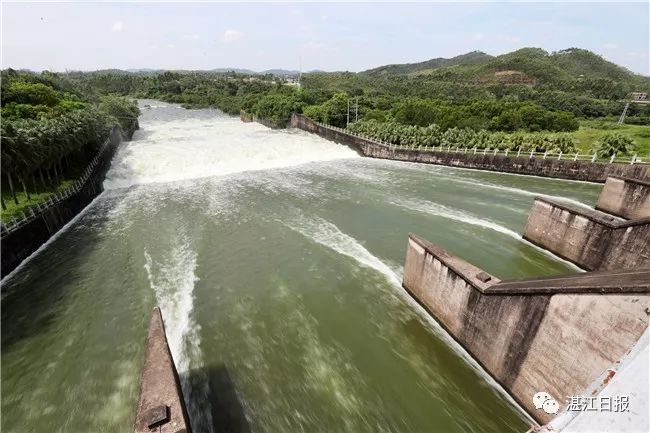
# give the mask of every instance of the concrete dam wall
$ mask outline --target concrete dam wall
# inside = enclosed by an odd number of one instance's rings
[[[415,149],[407,149],[395,148],[385,144],[351,134],[335,128],[319,124],[303,115],[293,114],[290,126],[314,133],[324,138],[350,146],[365,156],[376,158],[451,166],[456,167],[557,178],[604,183],[609,176],[626,177],[650,181],[650,167],[646,165],[632,164],[603,163],[599,162],[533,158],[526,156],[508,156],[491,154],[436,151],[423,151]]]
[[[578,395],[630,350],[648,327],[650,270],[573,275],[553,278],[504,282],[417,236],[411,235],[408,241],[404,272],[403,286],[539,423],[549,422],[553,416],[535,408],[532,397],[539,391],[548,392],[562,407],[570,396]]]

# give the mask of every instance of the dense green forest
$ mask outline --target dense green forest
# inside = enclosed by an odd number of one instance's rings
[[[45,72],[38,74],[5,70],[1,75],[2,83],[1,127],[2,197],[3,219],[14,214],[28,205],[43,200],[75,179],[107,137],[115,124],[119,123],[124,130],[131,128],[140,113],[137,104],[132,99],[116,96],[102,96],[85,92],[64,76]]]
[[[161,99],[194,107],[214,106],[232,115],[244,110],[259,115],[271,115],[280,120],[288,119],[289,110],[308,110],[311,114],[340,126],[345,125],[348,99],[352,98],[360,118],[367,117],[423,126],[434,122],[443,128],[462,127],[500,131],[529,130],[568,131],[578,129],[577,119],[589,119],[620,115],[627,95],[632,91],[650,91],[650,78],[634,74],[586,50],[570,49],[551,54],[537,48],[526,48],[496,58],[477,51],[449,59],[435,59],[415,65],[390,65],[359,73],[344,72],[303,74],[300,89],[286,85],[283,78],[271,75],[238,74],[234,72],[207,72],[185,71],[154,73],[129,73],[118,71],[67,74],[68,78],[89,93],[125,95]],[[650,124],[650,109],[640,105],[631,105],[628,123]]]
[[[23,198],[30,201],[30,193],[52,190],[79,167],[105,138],[111,125],[119,122],[124,128],[136,119],[139,112],[132,98],[147,98],[182,104],[186,108],[214,107],[234,116],[243,111],[261,117],[280,127],[285,126],[293,112],[300,112],[316,120],[396,143],[430,146],[436,143],[469,147],[558,152],[598,152],[600,156],[634,154],[650,156],[650,104],[631,104],[625,125],[617,126],[616,122],[631,91],[650,92],[650,78],[635,74],[588,51],[575,48],[552,53],[536,48],[526,48],[495,57],[477,51],[448,59],[437,58],[420,63],[384,66],[358,73],[344,72],[302,74],[300,86],[287,77],[270,74],[256,74],[245,71],[153,71],[134,73],[116,70],[39,74],[9,70],[2,71],[2,156],[3,194],[7,186],[14,204],[21,200],[15,190],[21,189]]]
[[[597,150],[603,141],[612,142],[610,135],[628,137],[632,142],[621,146],[618,154],[636,152],[650,155],[650,137],[644,127],[650,125],[650,109],[649,105],[631,104],[626,125],[641,125],[636,129],[615,126],[630,91],[650,91],[650,79],[630,72],[586,50],[572,49],[551,53],[535,48],[525,48],[496,58],[477,51],[449,59],[434,59],[416,64],[384,66],[359,73],[344,72],[303,74],[300,87],[289,85],[283,77],[230,72],[206,72],[184,71],[136,74],[114,71],[67,74],[77,86],[102,94],[115,94],[158,99],[182,104],[188,108],[213,106],[236,116],[241,110],[266,119],[280,127],[286,125],[292,112],[301,112],[318,121],[345,128],[348,123],[348,103],[351,111],[350,121],[366,121],[422,127],[434,125],[444,131],[454,129],[492,133],[555,135],[566,132],[580,151],[589,152]],[[596,128],[589,122],[596,119],[605,122]]]

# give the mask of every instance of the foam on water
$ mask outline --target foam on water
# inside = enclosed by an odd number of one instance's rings
[[[369,251],[355,238],[343,232],[334,224],[322,218],[315,216],[309,217],[303,215],[293,219],[289,227],[306,237],[340,254],[351,258],[364,267],[373,269],[381,274],[394,289],[393,293],[407,303],[413,311],[417,313],[417,317],[431,329],[434,333],[440,337],[460,356],[489,384],[516,408],[528,419],[533,420],[526,412],[505,390],[501,385],[496,382],[460,344],[456,342],[426,310],[401,287],[401,279],[388,265]]]
[[[520,188],[496,184],[491,182],[466,180],[460,174],[466,171],[484,174],[485,170],[469,168],[443,166],[439,166],[423,163],[413,163],[401,161],[387,161],[387,163],[396,163],[402,167],[406,167],[410,170],[428,173],[435,174],[436,178],[443,178],[447,181],[455,183],[504,191],[518,195],[535,196],[560,200],[579,206],[589,208],[593,208],[591,205],[575,199],[563,196],[542,193]],[[511,177],[532,178],[537,177],[532,175],[513,173],[499,172],[499,176],[506,178]],[[573,184],[593,184],[593,182],[555,178],[554,181],[564,183],[568,185]]]
[[[175,119],[141,119],[141,130],[137,131],[132,142],[124,143],[120,148],[107,175],[104,185],[107,189],[120,188],[141,184],[167,182],[213,176],[219,176],[247,171],[262,170],[299,165],[305,163],[358,157],[357,153],[351,149],[300,130],[272,130],[256,123],[243,123],[238,119],[226,116],[215,111],[210,114],[199,117]]]
[[[575,270],[582,271],[582,269],[572,263],[557,256],[548,250],[541,248],[526,240],[518,233],[510,229],[488,219],[478,217],[468,212],[448,207],[444,205],[424,200],[419,200],[414,199],[410,200],[391,200],[389,203],[412,210],[452,220],[458,221],[498,232],[517,240],[539,251],[553,259],[566,264]]]
[[[16,275],[20,274],[21,270],[35,257],[50,246],[53,242],[70,228],[74,226],[93,206],[96,202],[100,200],[103,194],[98,195],[100,196],[95,197],[91,203],[83,209],[76,215],[57,232],[55,233],[37,249],[26,258],[12,271],[0,280],[3,286],[8,282]],[[3,290],[0,299],[3,299],[12,292]]]
[[[157,304],[162,311],[168,343],[178,372],[194,431],[213,431],[210,408],[207,404],[209,392],[208,380],[202,380],[200,386],[190,383],[190,373],[200,372],[203,366],[200,335],[200,327],[193,318],[194,302],[194,287],[197,280],[196,273],[197,257],[188,240],[181,236],[172,248],[162,252],[163,256],[155,261],[145,247],[144,253],[146,273],[151,287],[155,293]]]
[[[458,221],[488,229],[501,233],[513,238],[520,240],[521,236],[516,232],[487,219],[482,218],[475,216],[468,212],[453,208],[437,203],[425,200],[412,199],[410,200],[390,200],[389,203],[412,210],[424,213]]]
[[[471,185],[483,188],[487,188],[505,191],[510,193],[534,197],[541,197],[549,199],[559,200],[579,206],[584,208],[588,208],[592,209],[592,207],[580,201],[567,197],[548,194],[540,193],[519,188],[500,185],[487,182],[469,181],[460,179],[457,177],[450,177],[453,181],[457,183]]]
[[[354,238],[342,232],[337,226],[326,220],[317,216],[307,217],[302,215],[294,219],[288,227],[302,234],[308,238],[341,254],[353,258],[361,265],[367,268],[373,269],[379,272],[393,285],[400,286],[401,283],[399,279],[389,266],[373,255]]]

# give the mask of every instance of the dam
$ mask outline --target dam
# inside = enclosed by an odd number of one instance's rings
[[[588,183],[362,158],[349,148],[299,130],[272,130],[255,123],[244,123],[213,110],[185,110],[175,105],[143,100],[147,104],[132,142],[121,145],[104,182],[105,192],[33,257],[2,281],[2,431],[120,432],[132,430],[149,315],[154,304],[162,309],[169,346],[176,364],[193,432],[375,431],[524,432],[533,423],[447,334],[401,289],[406,238],[413,231],[490,273],[505,278],[541,277],[577,271],[577,266],[521,238],[534,198],[541,196],[583,207],[595,203],[602,186]]]

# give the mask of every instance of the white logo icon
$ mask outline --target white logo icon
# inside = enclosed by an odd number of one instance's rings
[[[559,409],[559,403],[552,398],[551,395],[545,392],[537,392],[533,398],[533,403],[536,409],[541,409],[548,414],[556,414]]]
[[[559,408],[559,403],[553,399],[552,398],[547,400],[543,403],[542,409],[548,414],[555,414],[558,412]]]

